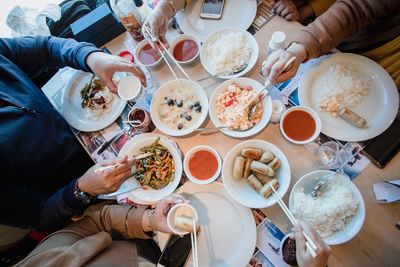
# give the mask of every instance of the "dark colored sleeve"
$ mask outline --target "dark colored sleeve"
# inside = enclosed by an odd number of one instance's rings
[[[86,63],[86,59],[89,54],[100,50],[93,45],[88,43],[80,43],[72,39],[66,39],[48,36],[39,36],[36,37],[4,38],[0,40],[0,53],[14,63],[32,78],[41,72],[45,72],[51,69],[56,69],[67,66],[89,72],[90,70]]]
[[[52,194],[48,194],[37,189],[30,188],[25,185],[6,185],[7,189],[0,197],[2,209],[0,216],[0,223],[21,228],[33,228],[41,230],[53,230],[63,226],[70,221],[70,217],[82,213],[88,207],[74,197],[74,184],[76,179],[69,184]]]

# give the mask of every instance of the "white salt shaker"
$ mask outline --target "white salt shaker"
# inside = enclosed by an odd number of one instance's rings
[[[267,55],[271,54],[271,53],[280,49],[284,49],[285,48],[285,44],[286,36],[284,32],[280,31],[275,31],[272,35],[271,39],[270,39],[268,48],[267,53]]]

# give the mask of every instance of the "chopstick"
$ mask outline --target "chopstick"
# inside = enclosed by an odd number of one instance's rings
[[[298,224],[298,222],[297,220],[290,211],[287,207],[286,205],[278,194],[277,192],[270,182],[268,182],[273,192],[273,194],[277,201],[280,206],[293,225]],[[309,252],[314,259],[316,256],[317,247],[313,241],[308,235],[308,234],[303,231],[303,235],[305,236],[306,242],[306,246],[309,251]]]
[[[193,232],[191,233],[192,247],[192,251],[194,267],[198,267],[198,263],[197,244],[197,234],[195,218],[192,218],[193,228]]]
[[[263,87],[259,93],[254,96],[251,100],[246,103],[246,105],[238,112],[240,113],[247,108],[258,98],[260,98],[260,95],[263,94],[263,90],[264,91],[271,86],[272,86],[271,82],[268,80],[264,87]],[[283,69],[280,73],[279,75],[284,72],[288,70],[296,59],[296,58],[294,55],[293,57],[289,59],[289,61],[285,64]],[[262,99],[267,95],[269,94],[269,91],[267,91],[263,97],[261,99]],[[259,104],[257,103],[261,100],[259,99],[256,104]]]
[[[177,77],[169,63],[166,59],[164,53],[161,53],[159,46],[159,44],[168,55],[171,59],[178,67],[180,70],[188,80],[192,80],[189,76],[184,70],[179,63],[175,59],[168,49],[167,49],[161,41],[157,41],[158,45],[157,44],[157,48],[162,55],[163,58],[166,62],[168,66],[175,77],[177,80]],[[145,29],[147,33],[147,35],[148,33],[150,37],[151,35],[149,28],[146,25]]]
[[[99,168],[95,170],[95,173],[98,173],[103,172],[110,169],[117,167],[121,165],[121,163],[117,163],[115,164],[102,167]],[[133,159],[137,160],[145,158],[150,156],[154,154],[151,152],[146,152],[148,153],[141,154],[132,158]]]

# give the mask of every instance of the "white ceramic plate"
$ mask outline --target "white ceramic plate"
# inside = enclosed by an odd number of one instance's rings
[[[180,79],[181,83],[185,88],[189,88],[193,90],[197,95],[200,103],[202,107],[201,114],[197,121],[190,127],[182,130],[174,129],[168,127],[161,121],[158,110],[158,104],[164,101],[164,97],[168,96],[167,92],[171,89],[180,87],[179,83],[175,80],[170,81],[162,85],[157,91],[153,97],[151,103],[150,112],[153,122],[157,128],[162,132],[168,135],[175,136],[181,136],[186,135],[192,133],[196,129],[203,123],[207,116],[208,106],[208,99],[206,94],[203,88],[196,82],[184,79]]]
[[[287,159],[281,150],[271,143],[261,140],[249,140],[238,144],[231,149],[227,154],[223,162],[222,175],[223,182],[227,191],[236,201],[245,206],[252,208],[265,208],[274,205],[277,201],[272,195],[267,198],[265,198],[253,189],[246,181],[246,179],[236,180],[232,175],[235,157],[241,155],[241,150],[245,148],[258,148],[264,151],[268,149],[281,161],[281,165],[277,171],[275,178],[277,178],[279,182],[278,194],[283,198],[289,188],[291,177],[290,165]]]
[[[322,128],[321,132],[333,138],[345,141],[361,141],[370,139],[380,134],[388,128],[395,118],[399,107],[399,97],[396,85],[388,73],[379,65],[373,61],[365,57],[358,55],[346,53],[338,53],[316,59],[313,65],[309,68],[301,78],[299,86],[299,98],[300,104],[311,107],[319,114],[322,124]],[[340,118],[334,118],[327,112],[319,110],[320,89],[324,87],[324,74],[328,72],[330,66],[339,63],[356,65],[362,79],[371,79],[371,88],[368,94],[360,104],[353,109],[358,114],[366,119],[368,123],[368,128],[362,129],[353,126]]]
[[[225,29],[218,30],[212,33],[207,37],[202,46],[200,52],[200,59],[203,66],[209,74],[216,75],[212,69],[209,65],[209,61],[207,58],[207,47],[211,44],[215,42],[223,34],[234,32],[243,32],[249,41],[252,48],[252,52],[250,56],[249,61],[245,69],[235,74],[229,75],[218,75],[217,77],[224,79],[230,79],[243,76],[252,69],[257,62],[259,53],[258,43],[257,42],[253,35],[246,31],[239,28],[223,28]]]
[[[135,190],[129,193],[128,198],[135,202],[139,204],[147,205],[155,203],[167,196],[171,194],[176,189],[179,184],[182,174],[182,161],[181,154],[176,147],[172,145],[169,141],[162,137],[160,139],[160,144],[167,148],[171,154],[173,158],[175,165],[175,175],[173,180],[167,186],[163,188],[158,190],[152,189],[145,189],[147,190],[139,189]],[[141,154],[140,149],[145,146],[152,144],[156,140],[157,136],[151,135],[142,134],[134,137],[127,142],[122,148],[118,156],[120,157],[125,155],[132,156]],[[131,183],[134,178],[130,178],[128,182]]]
[[[86,110],[81,107],[81,100],[80,93],[81,89],[85,86],[85,84],[89,83],[92,76],[92,74],[79,71],[77,71],[71,78],[67,85],[65,90],[63,90],[62,103],[62,114],[66,121],[73,127],[78,130],[87,132],[96,131],[100,130],[108,126],[116,120],[120,115],[123,111],[125,107],[127,102],[121,99],[117,96],[110,111],[101,115],[98,120],[94,120],[86,117]]]
[[[217,20],[207,19],[200,18],[201,8],[203,1],[193,1],[182,11],[177,13],[176,18],[180,27],[185,34],[190,34],[196,36],[199,40],[204,41],[208,35],[214,31],[227,27],[238,27],[245,31],[250,27],[256,16],[257,8],[257,4],[256,0],[233,0],[225,1],[224,10],[221,19]]]
[[[218,96],[233,82],[243,87],[247,86],[251,86],[254,90],[260,91],[264,87],[260,83],[254,80],[247,78],[236,78],[224,82],[217,87],[213,92],[210,99],[210,103],[209,112],[210,118],[215,127],[226,126],[218,119],[216,111],[216,104]],[[263,130],[267,125],[271,117],[272,111],[272,101],[269,95],[263,99],[263,111],[261,120],[252,128],[246,131],[236,131],[228,129],[220,129],[220,131],[229,136],[237,138],[243,138],[251,136],[256,134]]]
[[[216,182],[205,185],[198,185],[191,182],[186,182],[178,191],[190,200],[190,204],[195,208],[198,214],[201,227],[201,232],[197,243],[199,266],[204,267],[241,267],[246,266],[250,260],[254,251],[256,243],[256,225],[251,210],[235,202],[229,195],[224,188],[223,184]],[[161,234],[160,239],[167,239],[167,234]],[[190,257],[189,262],[193,262]],[[191,266],[190,263],[186,266]]]
[[[346,187],[351,190],[355,197],[359,203],[359,207],[356,214],[349,223],[347,223],[344,230],[336,233],[329,237],[324,239],[325,242],[330,245],[337,245],[342,244],[350,240],[361,230],[365,217],[365,204],[362,196],[355,184],[346,177],[338,173],[334,179],[343,179],[346,183]],[[315,185],[318,180],[322,177],[330,175],[333,171],[325,170],[318,170],[307,174],[300,178],[293,187],[289,199],[289,209],[293,208],[293,203],[294,193],[300,188],[304,188],[304,192],[310,192]]]

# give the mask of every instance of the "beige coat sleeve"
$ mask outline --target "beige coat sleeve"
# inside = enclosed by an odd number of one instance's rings
[[[125,239],[139,238],[144,239],[150,238],[143,232],[142,225],[142,217],[146,207],[136,207],[128,205],[106,205],[104,203],[90,207],[85,211],[83,218],[50,235],[44,240],[23,260],[15,266],[81,266],[92,261],[104,250],[109,249],[112,244],[112,238]],[[129,266],[137,266],[137,255],[134,253],[134,259]]]
[[[398,8],[399,5],[398,0],[382,0],[378,1],[374,0],[338,0],[324,13],[313,22],[302,29],[298,35],[294,39],[294,41],[303,44],[308,54],[308,59],[319,57],[337,46],[346,38],[370,25],[380,18],[391,13]]]

